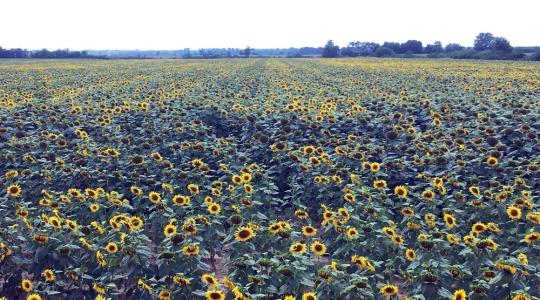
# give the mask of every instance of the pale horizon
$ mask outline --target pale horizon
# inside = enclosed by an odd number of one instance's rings
[[[445,3],[422,1],[388,1],[361,3],[357,1],[286,1],[282,0],[257,2],[240,0],[226,2],[222,1],[184,2],[163,0],[149,1],[112,1],[98,0],[91,2],[60,0],[47,1],[31,0],[2,3],[0,46],[6,48],[90,50],[169,50],[209,48],[277,48],[322,47],[330,39],[343,48],[351,41],[386,42],[404,42],[411,39],[420,40],[425,45],[440,41],[445,45],[449,43],[458,43],[464,46],[472,46],[475,36],[481,32],[490,32],[494,35],[507,38],[513,46],[540,46],[540,35],[537,31],[536,15],[540,8],[540,3],[526,0],[516,1],[509,5],[507,1],[478,1],[472,2],[461,0]]]

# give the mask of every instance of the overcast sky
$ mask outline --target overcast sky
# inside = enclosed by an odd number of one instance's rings
[[[425,44],[440,40],[445,44],[455,42],[470,46],[478,32],[490,31],[496,36],[504,36],[515,46],[540,45],[540,0],[455,0],[449,1],[423,0],[350,1],[338,0],[205,0],[176,1],[172,0],[0,0],[0,46],[5,48],[18,47],[31,49],[46,48],[52,49],[69,48],[74,50],[93,49],[124,49],[243,48],[248,45],[254,48],[277,48],[311,46],[322,46],[329,38],[342,47],[352,41],[393,41],[402,42],[408,39],[419,39]]]

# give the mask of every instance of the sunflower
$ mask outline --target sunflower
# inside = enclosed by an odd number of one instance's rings
[[[378,190],[381,190],[387,187],[387,184],[385,180],[375,180],[373,184],[373,187]]]
[[[218,204],[214,202],[209,205],[207,209],[210,214],[215,215],[219,214],[221,211],[221,206]]]
[[[35,293],[28,295],[29,296],[25,299],[28,300],[42,300],[42,297],[38,294],[36,293]]]
[[[409,207],[403,207],[401,211],[404,216],[409,217],[414,215],[414,211],[413,208]]]
[[[305,253],[307,249],[307,245],[302,243],[300,243],[296,242],[298,243],[294,243],[289,247],[289,251],[294,255],[300,255]]]
[[[106,250],[109,254],[113,254],[117,252],[118,250],[118,245],[114,242],[109,242],[106,246],[105,248]]]
[[[317,234],[317,229],[309,225],[302,227],[302,233],[306,236],[313,236]]]
[[[380,288],[380,293],[384,296],[389,297],[397,294],[399,290],[399,289],[397,286],[388,284]]]
[[[475,186],[470,186],[469,189],[468,189],[471,194],[477,197],[481,196],[480,195],[480,191],[479,187]]]
[[[156,152],[152,152],[154,153],[151,153],[151,156],[154,160],[159,161],[163,160],[163,158],[160,153]]]
[[[201,278],[204,284],[205,284],[212,287],[216,287],[218,284],[218,282],[216,278],[211,274],[206,273],[208,274],[202,274]]]
[[[171,224],[167,224],[169,225],[166,225],[163,231],[165,236],[167,237],[171,237],[172,235],[176,234],[177,230],[177,226]]]
[[[149,193],[148,197],[151,202],[155,204],[157,204],[161,199],[161,195],[158,193],[154,191],[153,191]]]
[[[456,290],[453,295],[452,300],[466,300],[467,296],[465,290],[461,289],[460,290]]]
[[[403,199],[407,197],[409,191],[408,190],[405,186],[401,185],[394,187],[394,192],[398,197]]]
[[[444,213],[443,218],[444,222],[445,222],[447,227],[451,229],[456,225],[456,219],[453,215],[448,213]]]
[[[171,298],[171,291],[169,290],[164,289],[159,292],[158,297],[159,300],[170,300]]]
[[[144,157],[140,156],[141,155],[137,155],[131,158],[131,162],[136,165],[142,165],[144,162]]]
[[[232,180],[233,183],[237,184],[241,184],[243,181],[241,176],[239,175],[233,175],[231,180]]]
[[[129,226],[131,230],[137,230],[143,227],[143,222],[141,218],[137,216],[131,216],[129,220]]]
[[[346,232],[346,235],[349,239],[353,239],[357,237],[359,233],[357,229],[354,227],[349,227]]]
[[[252,181],[252,176],[251,174],[247,172],[243,172],[241,175],[242,182],[244,183],[248,183]]]
[[[428,189],[426,190],[424,190],[421,195],[426,201],[432,201],[434,199],[435,195],[435,194],[432,190]]]
[[[356,199],[354,194],[352,193],[345,193],[344,197],[343,195],[344,200],[345,200],[350,203],[354,203]]]
[[[198,185],[194,184],[188,184],[187,188],[192,195],[196,195],[200,193],[199,192],[200,190]]]
[[[485,223],[479,222],[476,223],[472,225],[471,231],[475,234],[479,234],[485,231],[488,227]]]
[[[302,295],[302,300],[317,300],[317,297],[315,293],[311,292],[307,292]]]
[[[380,163],[376,162],[372,162],[369,166],[370,171],[372,172],[376,172],[380,171],[381,168]]]
[[[408,261],[412,261],[416,258],[416,254],[414,250],[414,249],[409,248],[407,249],[406,249],[405,253],[405,257]]]
[[[522,214],[522,213],[521,209],[515,206],[509,206],[506,211],[509,218],[514,220],[519,219],[521,218]]]
[[[498,164],[498,160],[497,158],[493,156],[489,156],[486,160],[487,165],[492,167],[497,165]]]
[[[32,282],[28,279],[23,279],[21,282],[21,288],[26,292],[31,292],[33,288],[33,286]]]
[[[296,297],[293,295],[287,295],[282,299],[285,300],[296,300]]]
[[[189,196],[175,195],[172,199],[173,203],[178,206],[185,206],[190,205],[190,200],[191,200]]]
[[[19,197],[21,193],[22,189],[21,189],[20,185],[16,184],[12,184],[8,186],[7,191],[8,195],[12,197]]]
[[[295,214],[296,217],[302,220],[304,220],[308,218],[309,217],[308,213],[304,210],[303,209],[300,209],[296,210],[294,214]]]
[[[143,194],[142,188],[141,190],[140,188],[135,186],[131,186],[130,188],[130,192],[135,195],[138,196],[144,195]]]
[[[61,227],[62,221],[61,219],[55,216],[51,216],[53,217],[49,217],[47,221],[48,221],[49,224],[58,229]]]
[[[99,204],[93,203],[95,204],[91,204],[90,207],[90,211],[94,213],[98,211],[99,209]]]
[[[190,256],[191,256],[199,254],[200,250],[200,249],[198,245],[191,244],[183,247],[182,250],[183,254]]]
[[[174,275],[173,280],[174,283],[186,286],[190,284],[190,279],[184,276],[178,275]]]
[[[225,295],[222,291],[215,289],[211,290],[208,290],[205,295],[207,300],[223,300],[225,299]]]
[[[45,280],[45,281],[52,282],[53,282],[55,278],[54,273],[54,271],[50,269],[45,269],[41,274]]]
[[[239,227],[236,231],[234,235],[236,240],[239,241],[244,242],[250,240],[252,237],[253,239],[254,234],[253,230],[250,227],[246,226],[242,226],[244,227]]]
[[[311,244],[310,248],[313,253],[320,256],[326,253],[326,246],[324,243],[317,241],[316,241]]]

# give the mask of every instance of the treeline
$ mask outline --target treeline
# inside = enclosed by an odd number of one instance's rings
[[[540,61],[540,47],[512,47],[509,41],[503,37],[497,37],[487,32],[478,34],[475,39],[473,47],[465,47],[457,43],[450,43],[443,47],[440,41],[424,46],[422,42],[417,40],[409,40],[403,43],[391,42],[386,42],[382,44],[371,42],[351,42],[345,47],[340,47],[334,44],[332,40],[328,41],[321,54],[324,57],[354,57],[363,56],[386,57],[420,57],[441,58],[445,57],[459,59],[523,60],[531,60]]]
[[[0,47],[0,58],[91,58],[95,56],[89,55],[87,51],[71,51],[68,49],[60,49],[51,51],[46,49],[36,50],[31,51],[26,49],[17,48],[7,49]]]

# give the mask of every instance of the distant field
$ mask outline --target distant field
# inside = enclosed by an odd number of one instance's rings
[[[410,59],[370,59],[124,60],[0,60],[0,174],[3,188],[0,194],[0,295],[13,299],[73,299],[383,299],[387,297],[415,299],[521,299],[540,296],[540,194],[540,63]]]

